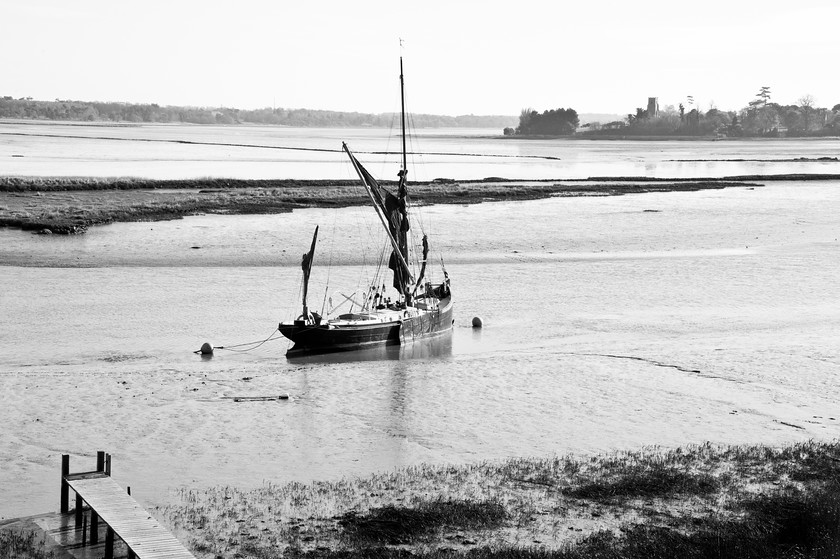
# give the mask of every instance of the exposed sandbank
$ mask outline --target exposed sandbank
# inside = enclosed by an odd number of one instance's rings
[[[129,179],[8,177],[0,179],[0,226],[15,227],[38,232],[63,234],[82,233],[91,226],[116,222],[169,220],[202,213],[265,214],[287,212],[297,208],[320,207],[345,207],[367,203],[366,195],[356,181],[302,180],[241,180],[227,179],[161,180]],[[484,202],[529,200],[561,196],[612,196],[635,193],[681,191],[762,186],[754,181],[760,177],[713,179],[653,179],[641,177],[594,178],[587,180],[511,180],[493,177],[475,181],[457,181],[445,179],[412,184],[411,201],[416,204],[475,204]]]

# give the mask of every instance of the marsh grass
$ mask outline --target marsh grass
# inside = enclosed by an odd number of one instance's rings
[[[43,539],[38,537],[37,533],[33,530],[4,530],[0,528],[0,559],[44,559],[53,558],[54,555],[51,551],[47,551],[45,543]]]
[[[396,545],[414,543],[420,538],[425,538],[446,527],[452,529],[490,529],[498,527],[508,516],[502,504],[487,501],[477,502],[466,500],[438,500],[423,502],[411,507],[389,505],[372,509],[362,516],[352,510],[341,517],[340,524],[346,533],[357,542],[367,545],[372,544],[385,544]]]
[[[149,179],[133,177],[94,177],[82,176],[80,177],[0,177],[0,191],[15,192],[36,192],[120,190],[203,189],[240,189],[280,187],[284,188],[297,187],[311,187],[343,185],[354,185],[358,181],[346,180],[297,180],[293,179],[263,180],[230,179],[222,178],[170,179]],[[388,184],[389,180],[382,183]]]
[[[464,465],[421,465],[358,479],[281,485],[267,483],[248,491],[228,486],[178,492],[176,503],[160,509],[166,522],[190,544],[198,557],[308,557],[315,558],[408,557],[534,558],[737,557],[839,557],[840,545],[840,442],[807,442],[786,447],[702,445],[668,450],[650,449],[588,457],[523,458]]]
[[[809,495],[780,493],[765,496],[743,503],[741,518],[725,520],[715,515],[694,522],[691,528],[644,524],[637,524],[623,528],[617,533],[611,530],[598,530],[579,540],[554,549],[537,546],[520,547],[500,546],[481,546],[461,552],[447,547],[413,552],[412,557],[419,559],[439,559],[456,557],[466,559],[669,559],[673,558],[702,559],[709,558],[732,559],[835,558],[840,555],[840,504],[836,486]],[[381,547],[351,550],[316,550],[296,555],[313,559],[354,559],[366,557],[394,559],[407,557],[406,549]]]
[[[567,490],[567,495],[578,499],[605,500],[625,499],[635,497],[672,497],[679,494],[700,495],[706,495],[717,491],[721,483],[714,477],[707,474],[695,474],[670,468],[659,468],[653,471],[646,471],[632,468],[625,474],[616,476],[612,479],[595,481]]]

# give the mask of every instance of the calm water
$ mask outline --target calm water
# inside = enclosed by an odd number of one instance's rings
[[[322,225],[312,287],[317,300],[351,293],[371,268],[370,257],[344,247],[364,244],[376,227],[362,209],[306,210],[278,216],[201,216],[173,222],[120,224],[97,228],[82,236],[59,238],[0,229],[0,395],[0,489],[0,518],[57,509],[60,454],[71,453],[79,470],[92,465],[96,449],[113,453],[115,477],[148,505],[167,501],[171,488],[229,484],[248,487],[262,482],[336,478],[423,462],[467,462],[513,456],[596,452],[652,445],[676,446],[702,442],[775,444],[840,436],[840,357],[837,334],[840,329],[840,190],[835,182],[790,182],[749,189],[418,208],[435,249],[444,253],[456,300],[456,328],[450,342],[352,360],[286,361],[284,340],[272,340],[250,352],[219,351],[211,360],[192,354],[205,341],[224,346],[268,338],[278,323],[298,311],[299,259],[316,224]],[[231,397],[282,394],[292,395],[286,402],[233,402]],[[486,328],[476,332],[469,327],[472,316],[483,316]],[[790,145],[798,153],[816,144]]]
[[[233,177],[238,178],[357,178],[340,148],[343,140],[356,152],[399,151],[399,137],[385,129],[302,129],[267,126],[235,126],[146,125],[138,126],[81,125],[0,122],[0,174],[40,176],[137,176],[155,178]],[[420,154],[451,154],[411,156],[413,180],[430,180],[435,178],[478,179],[486,177],[541,179],[617,176],[698,177],[772,173],[839,173],[840,162],[798,162],[774,163],[759,160],[834,157],[840,155],[840,140],[835,138],[791,141],[766,139],[735,141],[669,141],[657,142],[553,140],[499,140],[499,129],[421,129],[412,139],[408,150]],[[372,173],[382,178],[395,178],[396,158],[369,155],[360,157]],[[327,150],[332,152],[276,149],[288,147]],[[720,161],[679,161],[684,160],[724,160]]]

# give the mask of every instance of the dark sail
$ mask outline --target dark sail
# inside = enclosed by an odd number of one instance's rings
[[[308,284],[311,271],[312,264],[314,260],[314,256],[319,226],[316,226],[312,241],[311,247],[309,252],[303,254],[301,265],[303,273],[303,318],[307,320],[309,313],[307,303]]]
[[[399,248],[404,260],[408,260],[408,245],[407,234],[410,226],[406,210],[405,198],[398,198],[386,190],[383,189],[385,193],[385,207],[390,229],[392,234],[397,241]],[[394,281],[393,285],[400,293],[405,292],[410,281],[408,271],[404,269],[396,255],[392,252],[389,262],[389,267],[394,273]]]
[[[408,259],[408,232],[410,227],[406,205],[406,198],[407,192],[402,180],[399,189],[399,195],[396,196],[386,189],[378,184],[376,180],[352,154],[348,152],[349,156],[352,160],[361,177],[368,187],[375,202],[386,219],[390,233],[397,245],[402,259],[398,258],[394,250],[392,251],[389,262],[389,267],[394,273],[393,287],[401,293],[406,293],[411,282],[411,275],[405,263]]]

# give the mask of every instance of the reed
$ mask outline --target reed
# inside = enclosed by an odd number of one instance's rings
[[[228,486],[178,491],[176,502],[160,509],[162,519],[202,557],[305,557],[318,558],[407,557],[509,558],[656,557],[836,557],[840,550],[840,442],[807,442],[784,447],[700,445],[667,450],[656,448],[586,457],[523,458],[463,465],[421,465],[356,479],[280,485],[267,483],[250,491]]]

